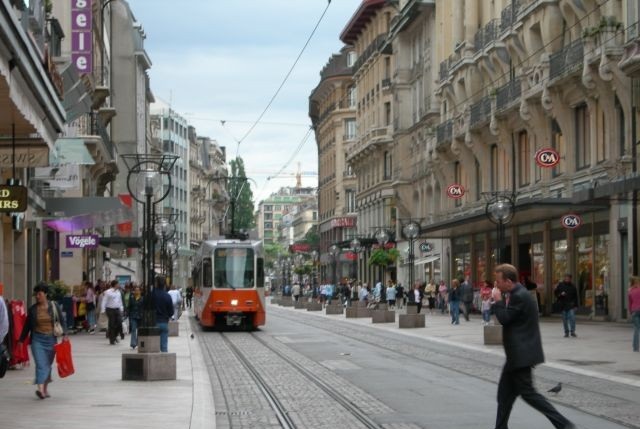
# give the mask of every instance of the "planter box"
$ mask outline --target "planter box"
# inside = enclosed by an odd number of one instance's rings
[[[306,307],[307,309],[307,311],[321,311],[322,309],[322,304],[314,301],[313,302],[309,302]]]
[[[307,304],[305,301],[304,303],[302,299],[300,299],[296,302],[294,302],[294,308],[297,309],[305,309],[307,308]]]
[[[325,314],[329,315],[342,314],[344,313],[344,306],[341,304],[334,304],[330,305],[327,305],[325,309],[326,310]]]
[[[483,327],[483,331],[484,343],[486,345],[503,345],[502,330],[502,325],[488,325]]]
[[[286,307],[292,307],[293,305],[293,301],[291,296],[282,296],[279,301],[279,305]]]
[[[372,319],[372,323],[395,323],[395,311],[383,310],[372,310],[371,313]]]
[[[371,310],[365,307],[361,307],[357,306],[359,307],[350,307],[346,309],[346,317],[349,318],[360,318],[371,317]]]
[[[403,329],[420,328],[425,327],[425,314],[399,314],[399,328]]]

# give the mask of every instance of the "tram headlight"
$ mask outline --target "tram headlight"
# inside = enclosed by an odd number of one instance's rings
[[[231,302],[231,306],[237,306],[238,304],[238,300],[236,299],[232,299]]]

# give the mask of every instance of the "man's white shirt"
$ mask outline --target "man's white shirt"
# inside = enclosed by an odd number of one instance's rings
[[[108,290],[104,292],[104,296],[102,301],[102,305],[101,312],[105,312],[106,308],[119,309],[120,311],[124,311],[122,299],[122,295],[118,289],[109,288]]]

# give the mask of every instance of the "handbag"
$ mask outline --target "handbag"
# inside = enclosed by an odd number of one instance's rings
[[[74,374],[74,367],[72,357],[72,352],[70,340],[68,338],[64,338],[61,342],[54,345],[55,356],[58,372],[59,377],[64,378]]]
[[[52,303],[53,306],[54,324],[53,332],[54,336],[58,337],[64,335],[64,330],[61,323],[60,324],[60,319],[56,303]]]

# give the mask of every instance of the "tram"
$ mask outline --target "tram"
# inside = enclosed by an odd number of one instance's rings
[[[202,327],[222,329],[229,327],[239,327],[250,331],[265,324],[264,269],[264,258],[262,242],[253,240],[222,239],[204,241],[194,257],[192,275],[194,294],[194,306],[196,317]]]

